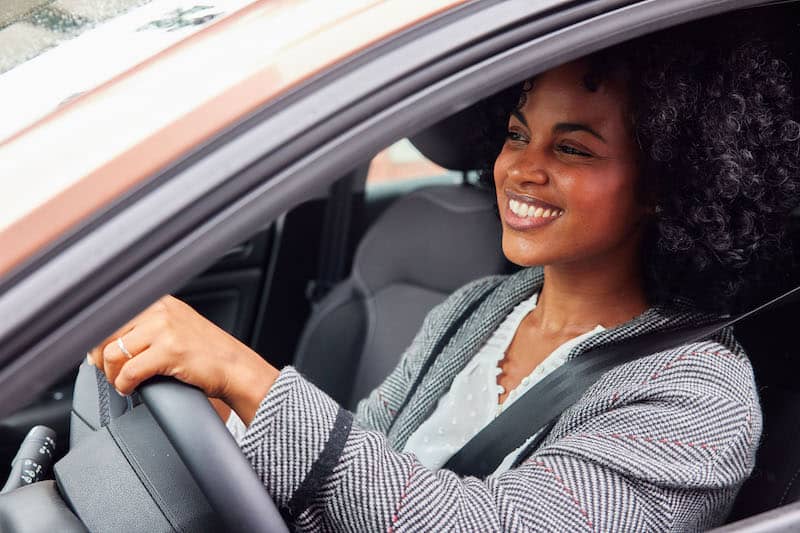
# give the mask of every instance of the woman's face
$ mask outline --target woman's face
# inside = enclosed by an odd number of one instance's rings
[[[587,67],[585,63],[573,62],[544,73],[536,78],[523,107],[510,116],[506,141],[494,167],[494,176],[503,229],[503,250],[509,260],[523,266],[544,265],[591,264],[623,257],[630,261],[630,251],[638,251],[641,220],[648,210],[638,199],[636,183],[638,179],[637,152],[627,117],[627,93],[621,81],[610,79],[602,82],[594,93],[583,85]]]

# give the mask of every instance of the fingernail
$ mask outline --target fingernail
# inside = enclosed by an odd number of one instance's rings
[[[89,352],[87,352],[86,355],[86,363],[90,366],[95,366]]]
[[[126,398],[130,396],[127,394],[122,393],[122,392],[115,388],[116,392],[121,396]]]

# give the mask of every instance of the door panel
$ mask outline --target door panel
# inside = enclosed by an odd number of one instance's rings
[[[179,291],[176,296],[191,306],[204,316],[229,333],[248,344],[253,327],[262,279],[263,271],[257,267],[232,271],[207,274],[194,280]]]
[[[182,287],[175,295],[195,309],[204,316],[246,344],[250,345],[254,322],[264,283],[265,274],[274,242],[275,228],[270,227],[248,240],[233,247],[205,272]]]

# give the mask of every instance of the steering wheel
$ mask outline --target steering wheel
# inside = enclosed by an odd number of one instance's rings
[[[138,390],[142,399],[212,506],[219,515],[229,530],[271,533],[288,533],[288,529],[273,501],[225,426],[203,393],[198,389],[170,378],[156,377],[141,385]]]

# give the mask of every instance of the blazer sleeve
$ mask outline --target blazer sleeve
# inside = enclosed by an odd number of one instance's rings
[[[605,530],[638,531],[697,530],[717,525],[724,517],[740,485],[751,471],[761,427],[760,411],[750,362],[713,342],[687,346],[643,358],[610,371],[584,395],[578,403],[565,412],[542,447],[519,467],[488,479],[462,478],[446,470],[432,471],[421,465],[413,455],[392,450],[381,432],[367,428],[288,366],[264,399],[241,447],[276,503],[299,530],[346,531],[586,531]]]

